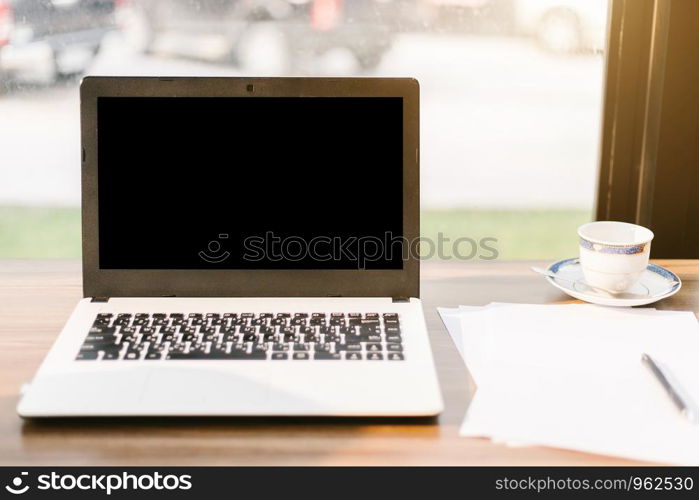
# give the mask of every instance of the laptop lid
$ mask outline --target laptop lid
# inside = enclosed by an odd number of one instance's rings
[[[419,293],[419,86],[414,79],[372,78],[216,78],[86,77],[81,87],[83,235],[83,292],[88,297],[139,296],[361,296],[416,297]]]

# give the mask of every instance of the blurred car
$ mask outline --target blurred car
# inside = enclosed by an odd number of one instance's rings
[[[99,51],[103,38],[107,32],[115,28],[114,17],[115,0],[0,0],[0,81],[7,81],[17,79],[50,83],[62,76],[82,74]]]
[[[600,51],[604,49],[605,45],[608,0],[515,0],[513,5],[515,22],[518,31],[523,34],[536,37],[542,47],[553,52],[563,53],[587,51]]]
[[[272,72],[293,71],[304,58],[318,56],[334,49],[349,50],[363,69],[374,69],[391,45],[396,4],[406,0],[121,0],[118,18],[126,40],[138,50],[146,52],[153,51],[206,59],[226,59],[249,71],[255,71],[260,65],[277,66]]]
[[[513,0],[420,0],[431,9],[432,18],[430,22],[431,29],[459,33],[469,33],[507,35],[512,34],[511,4]]]

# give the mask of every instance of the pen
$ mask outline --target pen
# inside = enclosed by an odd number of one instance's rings
[[[663,369],[654,361],[650,355],[644,353],[641,359],[642,363],[646,365],[650,370],[681,413],[691,422],[696,423],[694,413],[686,398],[681,395],[682,392],[676,381],[670,381],[670,379]]]

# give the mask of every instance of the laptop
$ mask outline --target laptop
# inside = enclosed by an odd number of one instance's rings
[[[419,85],[414,79],[364,78],[227,78],[87,77],[81,83],[83,272],[83,296],[20,400],[17,413],[25,417],[128,416],[433,416],[443,407],[419,295]]]

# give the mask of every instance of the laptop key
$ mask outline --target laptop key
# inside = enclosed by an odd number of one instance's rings
[[[266,353],[255,352],[249,353],[232,352],[227,359],[242,360],[266,360],[267,358]]]
[[[260,344],[254,344],[252,348],[252,352],[255,353],[266,353],[268,349],[267,350],[267,345],[263,343],[258,343]]]
[[[308,352],[294,352],[293,355],[293,359],[296,360],[309,360],[310,356]]]
[[[355,352],[347,352],[345,356],[346,361],[347,360],[362,360],[363,358],[361,353]]]
[[[373,353],[373,352],[367,354],[367,360],[383,360],[383,355],[379,353]]]
[[[288,354],[283,352],[273,352],[271,358],[273,360],[287,360],[288,358]]]
[[[80,352],[96,352],[102,347],[98,344],[90,343],[85,343],[80,347]]]
[[[80,349],[80,352],[117,351],[118,352],[121,348],[120,344],[106,343],[93,343],[91,344],[83,344]]]
[[[404,355],[401,353],[397,353],[393,352],[395,353],[389,353],[388,356],[388,360],[394,361],[403,360],[404,360]]]
[[[117,338],[115,335],[107,334],[88,334],[84,342],[87,343],[115,343]]]
[[[80,351],[76,357],[76,360],[94,360],[98,358],[98,352],[96,351]]]
[[[115,327],[111,327],[99,325],[94,325],[90,328],[89,333],[102,334],[114,334],[116,333],[116,329]]]
[[[340,353],[320,352],[315,352],[314,355],[314,360],[339,360],[342,358],[341,357]]]
[[[386,347],[388,352],[402,352],[404,347],[400,344],[394,343],[388,343]]]
[[[224,353],[211,353],[207,354],[203,353],[170,353],[166,359],[171,360],[266,360],[266,353],[247,353],[234,351],[228,354]]]
[[[382,348],[381,344],[374,343],[372,344],[366,344],[366,351],[371,353],[376,352],[381,352]]]

